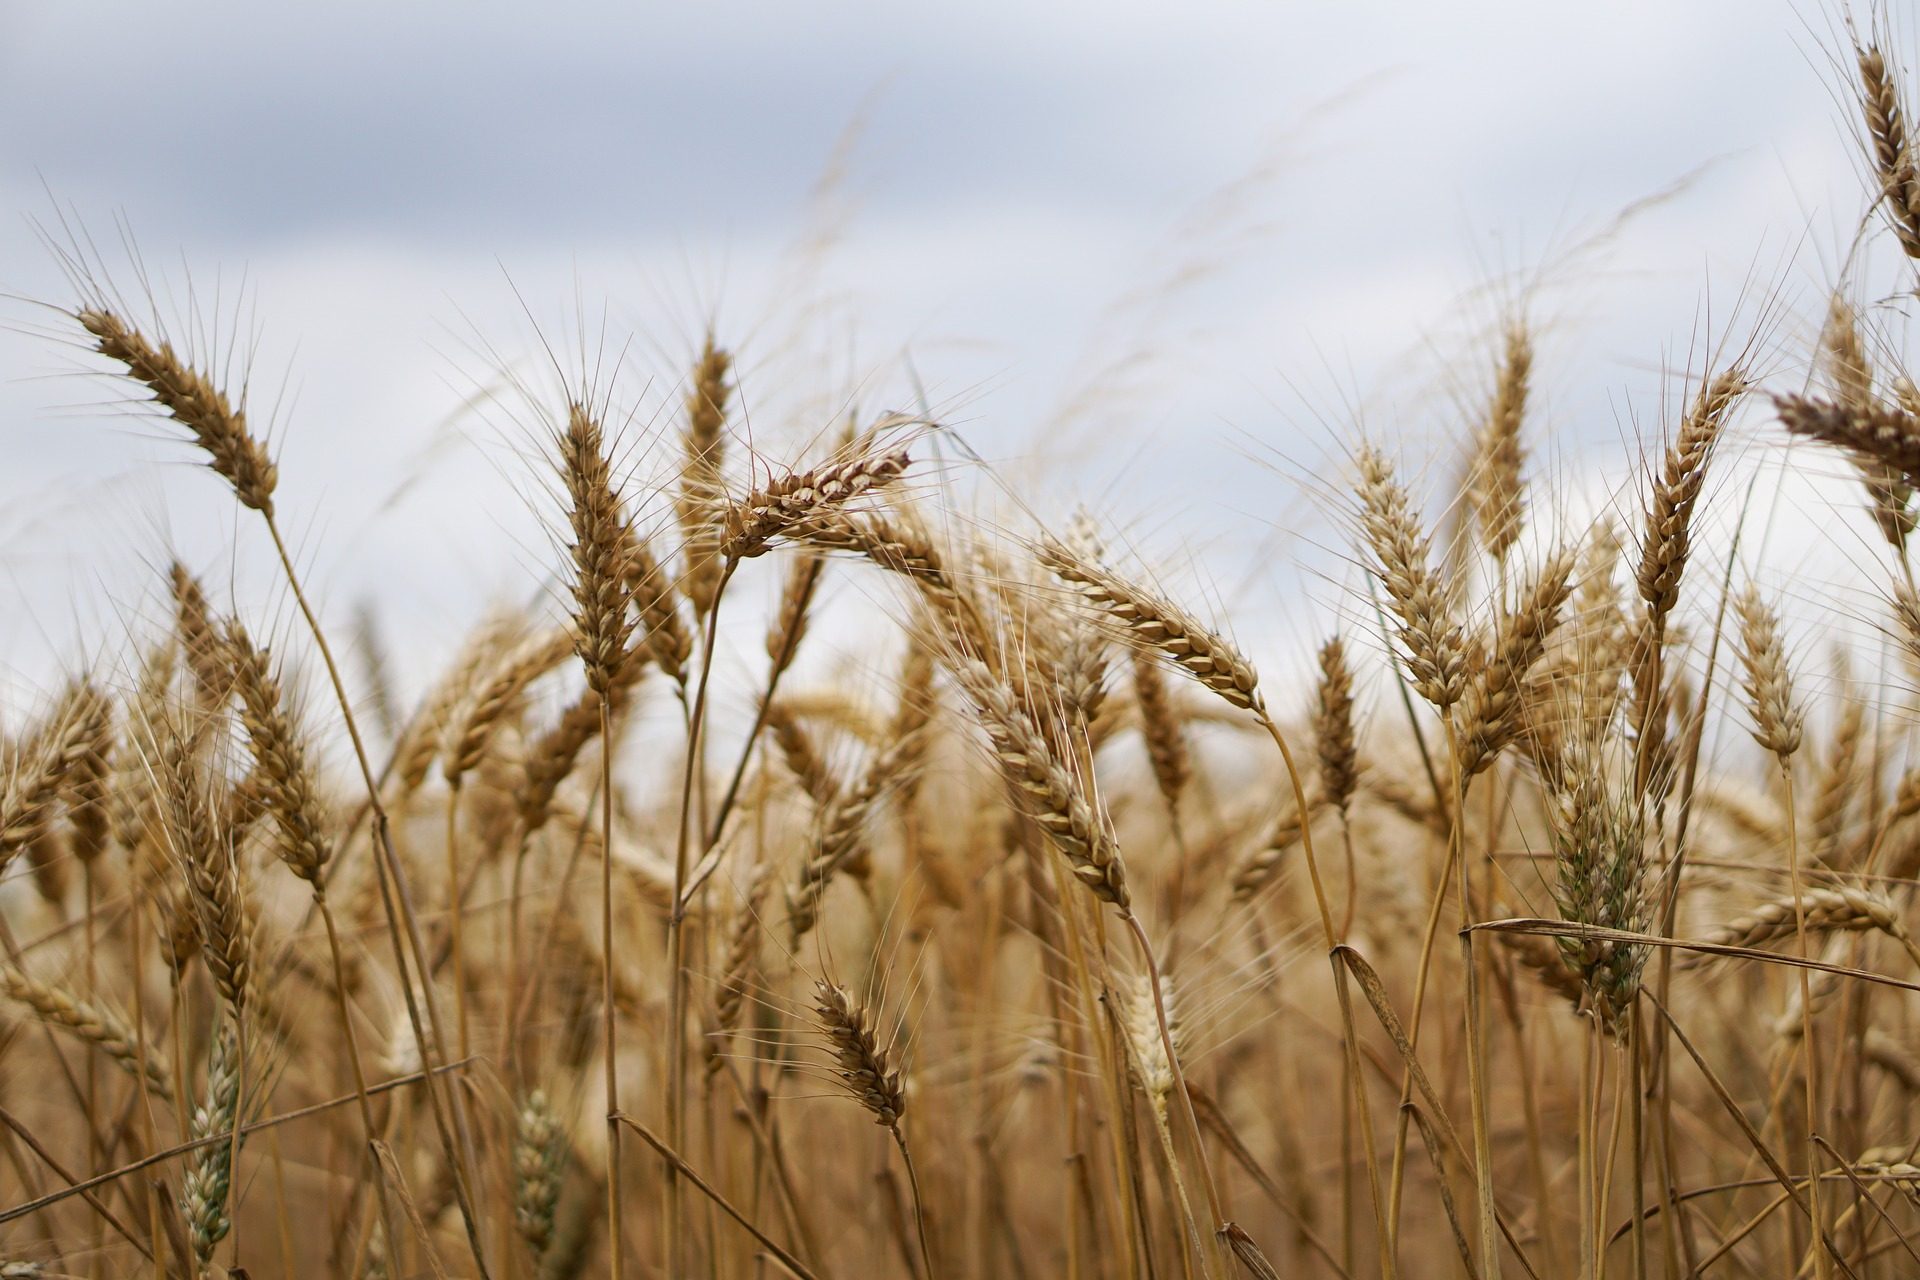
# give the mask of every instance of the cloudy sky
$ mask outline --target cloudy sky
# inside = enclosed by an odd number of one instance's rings
[[[1142,4],[597,4],[63,5],[0,3],[0,659],[15,674],[123,631],[170,549],[265,610],[280,608],[248,527],[161,426],[128,414],[50,310],[75,296],[55,250],[93,243],[113,286],[137,295],[144,274],[176,329],[250,370],[250,408],[274,430],[286,518],[329,611],[374,599],[420,655],[441,653],[489,599],[530,596],[551,556],[530,409],[498,394],[511,376],[543,390],[542,339],[574,368],[583,350],[617,356],[644,437],[710,319],[741,354],[747,432],[772,457],[796,456],[840,414],[928,405],[1023,496],[1099,505],[1171,583],[1277,626],[1254,647],[1297,648],[1327,624],[1343,593],[1326,512],[1356,420],[1422,470],[1445,472],[1492,358],[1491,332],[1517,302],[1540,331],[1535,464],[1542,485],[1602,494],[1671,416],[1677,373],[1758,331],[1765,370],[1790,380],[1865,209],[1831,10],[1808,3],[1537,5]],[[1901,264],[1877,249],[1855,292],[1885,295]],[[1821,496],[1787,504],[1808,528],[1832,522]]]

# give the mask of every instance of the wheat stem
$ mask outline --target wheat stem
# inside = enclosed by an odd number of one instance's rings
[[[673,888],[673,908],[668,919],[669,996],[668,1053],[668,1141],[678,1148],[683,1142],[685,1091],[684,1035],[686,986],[685,959],[685,917],[688,904],[686,896],[692,834],[696,827],[705,834],[705,819],[694,817],[696,767],[702,750],[721,600],[739,562],[729,557],[721,572],[706,617],[701,667],[688,720],[686,758],[682,781]],[[678,1274],[681,1239],[680,1206],[684,1196],[672,1166],[665,1177],[669,1274]]]
[[[622,1220],[622,1164],[620,1147],[616,1010],[614,998],[614,977],[612,803],[611,763],[612,747],[609,699],[602,697],[599,703],[601,748],[599,787],[601,831],[601,899],[602,955],[601,959],[604,1081],[608,1150],[607,1200],[608,1204],[609,1274],[612,1280],[620,1280],[624,1266],[624,1246]],[[669,1252],[669,1274],[677,1273],[677,1256]]]
[[[402,865],[393,847],[389,820],[340,671],[320,623],[304,592],[276,520],[270,510],[262,510],[262,517],[297,605],[322,657],[368,796],[383,897],[396,956],[408,949],[421,977],[420,990],[428,1021],[421,1023],[401,964],[402,980],[408,990],[410,1019],[424,1068],[430,1072],[446,1057],[425,949]],[[447,1157],[455,1172],[455,1190],[474,1260],[483,1280],[489,1276],[466,1171],[473,1166],[465,1105],[457,1088],[447,1092],[456,1138],[443,1130]],[[429,1095],[438,1095],[431,1073],[426,1084]],[[390,875],[394,892],[390,897],[385,893]],[[405,924],[404,945],[401,924]]]
[[[916,1168],[903,1133],[897,1125],[890,1130],[900,1152],[908,1179],[912,1198],[916,1231],[924,1273],[928,1280],[935,1280],[937,1273],[934,1267],[928,1237],[922,1193]]]

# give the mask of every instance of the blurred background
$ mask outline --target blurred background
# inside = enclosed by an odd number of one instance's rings
[[[286,611],[255,529],[167,426],[139,414],[74,339],[68,259],[160,313],[175,337],[246,385],[280,460],[282,515],[331,617],[374,607],[404,676],[432,670],[487,604],[551,591],[555,516],[534,400],[556,403],[562,369],[618,386],[637,474],[647,474],[707,325],[741,360],[736,437],[776,461],[799,460],[848,415],[925,408],[950,429],[938,456],[988,464],[947,470],[987,520],[1088,506],[1177,593],[1206,609],[1225,603],[1255,656],[1290,665],[1356,601],[1342,545],[1342,465],[1357,428],[1392,446],[1444,503],[1509,317],[1522,310],[1538,332],[1530,475],[1579,510],[1638,510],[1633,483],[1699,368],[1719,349],[1749,349],[1763,375],[1798,383],[1830,291],[1850,280],[1898,279],[1899,260],[1858,242],[1866,203],[1838,16],[1794,3],[1378,6],[1102,3],[566,5],[68,6],[0,0],[0,665],[15,689],[77,667],[157,609],[158,567],[175,552],[254,611]],[[1811,482],[1758,503],[1801,600],[1867,615],[1875,544],[1838,458],[1798,467]],[[1757,420],[1717,485],[1781,473],[1781,433]]]

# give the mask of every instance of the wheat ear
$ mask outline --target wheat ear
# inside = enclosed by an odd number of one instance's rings
[[[1525,517],[1523,426],[1528,399],[1533,358],[1532,342],[1525,324],[1514,323],[1507,331],[1493,396],[1477,439],[1469,486],[1473,512],[1483,548],[1498,562],[1504,562],[1521,535]]]
[[[680,586],[696,618],[705,616],[718,594],[722,566],[719,547],[723,523],[725,491],[722,476],[731,356],[715,345],[710,334],[704,344],[685,401],[684,452],[676,508],[682,536],[683,573]]]
[[[35,979],[11,964],[0,963],[0,993],[28,1008],[50,1024],[61,1027],[91,1045],[135,1077],[142,1076],[142,1056],[134,1034],[120,1015],[94,1002],[86,1001],[63,989]],[[148,1089],[156,1096],[170,1101],[174,1097],[172,1076],[158,1057],[147,1055],[143,1072]]]
[[[1915,161],[1902,110],[1898,84],[1880,49],[1869,46],[1855,50],[1861,81],[1861,99],[1872,159],[1880,188],[1879,199],[1900,244],[1910,258],[1920,258],[1920,177],[1916,176]]]
[[[513,1155],[514,1226],[536,1261],[543,1259],[553,1243],[556,1213],[570,1149],[567,1131],[542,1090],[531,1092],[516,1115]]]
[[[802,472],[789,472],[750,492],[729,510],[720,551],[724,560],[739,560],[763,555],[775,539],[793,533],[811,520],[832,512],[870,490],[892,484],[909,466],[908,450],[901,448],[878,453],[861,453]]]
[[[252,435],[243,408],[233,406],[226,395],[206,375],[183,360],[165,340],[154,344],[117,314],[100,306],[77,311],[76,318],[94,339],[97,352],[126,366],[129,375],[152,390],[155,400],[193,433],[211,468],[229,482],[241,504],[271,517],[278,470],[260,441]]]

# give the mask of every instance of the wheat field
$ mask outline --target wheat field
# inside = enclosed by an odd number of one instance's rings
[[[1920,956],[1912,902],[1920,871],[1920,596],[1909,549],[1920,514],[1920,388],[1902,370],[1899,320],[1920,268],[1920,168],[1900,59],[1865,37],[1836,54],[1886,279],[1844,278],[1796,328],[1767,307],[1678,370],[1672,415],[1648,426],[1634,488],[1596,517],[1545,464],[1535,320],[1520,297],[1505,314],[1452,461],[1411,459],[1377,422],[1343,440],[1328,491],[1357,585],[1295,661],[1263,679],[1229,605],[1184,596],[1107,510],[988,509],[965,483],[984,469],[934,413],[852,413],[790,456],[758,447],[740,406],[757,394],[720,331],[653,379],[675,388],[673,413],[637,415],[599,361],[556,354],[549,378],[513,387],[528,474],[552,538],[532,602],[497,609],[420,688],[406,687],[373,627],[340,622],[311,600],[279,498],[277,452],[222,358],[110,270],[84,236],[49,237],[73,290],[48,306],[47,336],[207,469],[203,501],[231,509],[234,540],[280,565],[276,595],[236,599],[218,568],[156,558],[151,608],[39,695],[4,740],[0,812],[0,1276],[945,1277],[1885,1277],[1920,1274]],[[1799,466],[1844,473],[1875,586],[1877,648],[1852,653],[1782,619],[1792,589],[1760,552],[1701,536],[1710,508],[1754,501],[1717,475],[1736,430]],[[1702,750],[1730,725],[1740,749]]]

